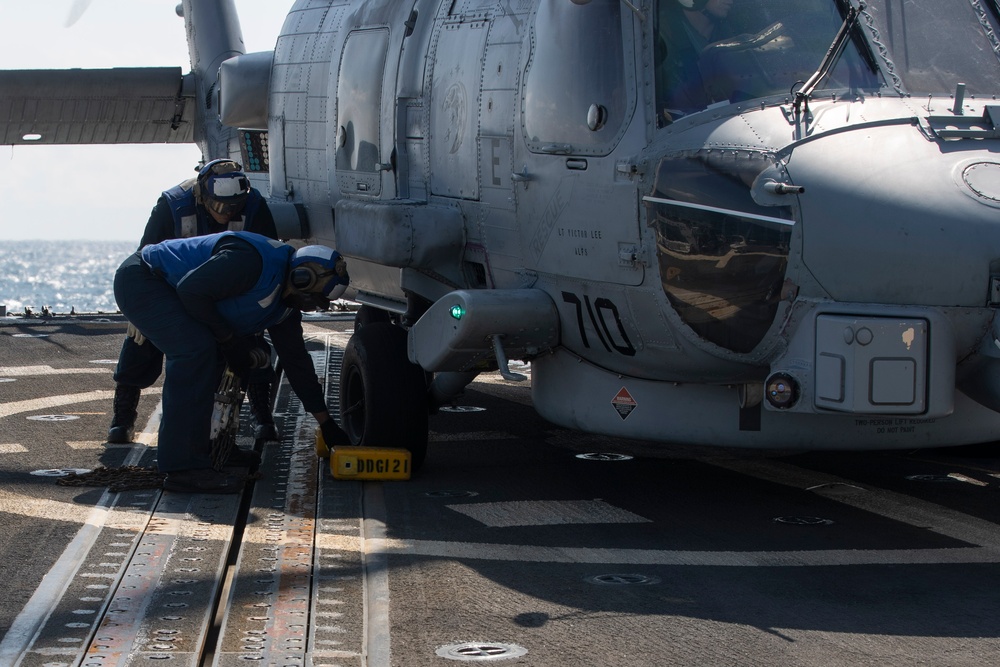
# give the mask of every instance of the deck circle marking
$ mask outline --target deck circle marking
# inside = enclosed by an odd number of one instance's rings
[[[439,409],[440,412],[455,413],[466,413],[481,412],[486,410],[486,408],[475,406],[444,406]]]
[[[908,481],[921,481],[939,483],[949,483],[958,482],[962,481],[949,475],[931,474],[919,474],[915,475],[905,476]]]
[[[54,422],[63,421],[67,421],[79,419],[79,415],[65,415],[52,414],[48,415],[39,415],[27,417],[28,420],[37,421],[50,421]]]
[[[80,475],[91,472],[91,469],[76,469],[65,468],[61,469],[44,469],[32,471],[30,474],[34,476],[51,477],[65,477],[73,474]]]
[[[576,458],[586,460],[607,462],[610,461],[621,461],[632,460],[634,457],[630,455],[614,453],[609,453],[595,452],[574,455]]]
[[[782,516],[774,518],[774,522],[789,525],[809,526],[828,525],[835,523],[831,520],[819,517],[799,516]]]
[[[518,645],[498,642],[466,642],[442,646],[436,650],[436,655],[453,660],[484,662],[516,658],[527,654],[527,649]]]
[[[12,337],[19,338],[42,338],[49,337],[51,334],[38,334],[21,333],[17,334],[13,334]]]
[[[634,573],[612,573],[593,576],[585,578],[584,581],[594,584],[603,585],[653,585],[662,582],[659,577]]]
[[[478,492],[463,490],[442,490],[438,491],[432,491],[423,493],[424,497],[437,498],[447,498],[468,497],[479,496]]]

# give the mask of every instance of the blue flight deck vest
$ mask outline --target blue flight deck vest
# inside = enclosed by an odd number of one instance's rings
[[[187,274],[211,258],[214,247],[226,236],[235,236],[251,243],[263,259],[263,268],[257,282],[251,290],[243,294],[215,302],[218,312],[240,336],[258,333],[283,320],[291,311],[281,299],[290,257],[295,252],[293,247],[260,235],[246,232],[224,232],[219,234],[180,239],[174,239],[146,246],[141,251],[142,259],[171,285],[176,287]]]
[[[190,179],[167,190],[162,193],[168,203],[174,222],[174,232],[175,238],[187,238],[214,233],[211,225],[216,223],[206,211],[199,216],[193,190],[196,179]],[[241,219],[229,223],[229,231],[253,231],[246,228],[251,225],[263,199],[257,190],[251,188],[243,210]]]

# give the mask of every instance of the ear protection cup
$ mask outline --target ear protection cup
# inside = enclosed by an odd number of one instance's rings
[[[316,285],[318,281],[318,276],[316,272],[313,268],[306,266],[301,266],[292,270],[290,277],[292,285],[297,289],[304,291],[311,291]]]
[[[291,287],[300,292],[321,294],[326,299],[338,298],[346,289],[350,282],[346,262],[339,253],[329,247],[318,245],[309,245],[295,251],[291,262],[288,280]]]

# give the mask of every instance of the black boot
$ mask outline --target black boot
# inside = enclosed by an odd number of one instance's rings
[[[267,440],[276,441],[280,440],[272,416],[271,384],[267,382],[260,383],[250,383],[246,389],[251,411],[257,423],[254,433],[255,440]]]
[[[119,444],[130,443],[132,440],[140,395],[140,389],[133,386],[118,384],[115,389],[115,394],[113,400],[113,419],[107,437],[107,443]]]

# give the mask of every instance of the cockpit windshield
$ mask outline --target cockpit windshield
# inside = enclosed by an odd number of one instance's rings
[[[913,95],[944,94],[954,93],[957,82],[965,83],[967,92],[976,95],[1000,95],[1000,40],[996,33],[1000,28],[995,0],[935,0],[931,2],[913,2],[909,0],[868,0],[862,18],[869,39],[877,50],[884,48],[902,90]],[[881,67],[888,69],[883,61]]]
[[[655,60],[657,109],[661,125],[717,103],[732,103],[777,95],[790,96],[817,71],[845,19],[848,0],[657,0],[655,20]],[[938,0],[918,3],[907,0],[869,0],[859,14],[850,42],[816,90],[836,94],[869,94],[880,91],[895,94],[949,94],[961,81],[972,94],[1000,94],[1000,42],[994,0]]]

